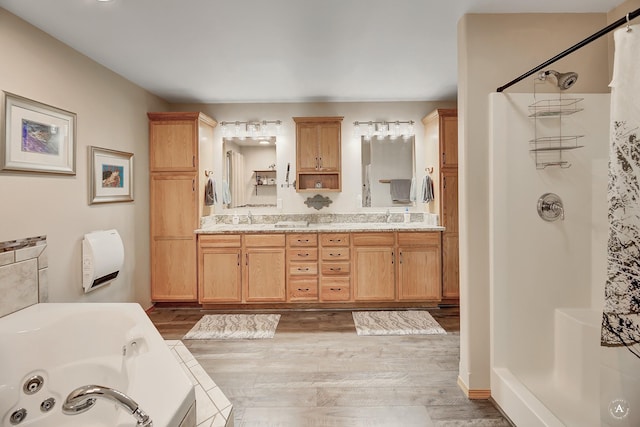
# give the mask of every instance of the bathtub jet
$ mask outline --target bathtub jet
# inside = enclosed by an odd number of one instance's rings
[[[138,426],[149,427],[153,426],[152,420],[145,412],[141,410],[136,402],[125,394],[117,390],[107,387],[96,385],[86,385],[73,390],[67,397],[62,407],[62,411],[68,415],[73,415],[82,413],[92,408],[98,398],[108,400],[117,403],[135,417]]]

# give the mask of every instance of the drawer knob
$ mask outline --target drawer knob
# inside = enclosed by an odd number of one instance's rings
[[[338,243],[342,241],[341,239],[329,239],[330,242],[338,242]]]
[[[303,240],[301,239],[296,240],[300,243],[306,243],[310,241],[307,239]]]
[[[309,256],[309,253],[299,253],[298,256],[302,257],[306,257]]]
[[[300,271],[309,271],[309,267],[304,268],[300,267],[298,267],[297,270]]]
[[[331,291],[340,291],[343,289],[341,288],[330,288]]]
[[[330,268],[330,271],[341,271],[341,267],[337,267],[339,268]]]
[[[308,292],[311,290],[308,288],[298,288],[298,291],[303,292]]]
[[[333,254],[335,253],[330,253],[329,255],[334,257],[338,257],[341,256],[341,253]]]

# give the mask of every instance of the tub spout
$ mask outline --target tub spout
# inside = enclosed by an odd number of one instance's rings
[[[148,415],[140,409],[135,401],[120,391],[107,387],[96,385],[86,385],[73,390],[67,397],[62,407],[62,411],[66,414],[71,415],[82,413],[92,408],[98,398],[112,401],[117,403],[129,412],[136,418],[138,426],[148,427],[152,427],[152,422]]]

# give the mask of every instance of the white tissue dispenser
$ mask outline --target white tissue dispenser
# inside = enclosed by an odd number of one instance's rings
[[[103,231],[96,231],[84,235],[84,239],[82,243],[82,261],[83,283],[84,292],[86,293],[112,282],[118,275],[123,266],[124,258],[124,247],[120,236],[116,229]]]

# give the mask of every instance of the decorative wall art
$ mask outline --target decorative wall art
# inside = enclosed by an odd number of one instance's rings
[[[75,175],[76,125],[76,114],[3,91],[4,99],[4,136],[0,155],[1,163],[1,170],[12,171],[49,173]]]
[[[89,149],[89,162],[91,166],[90,185],[90,204],[117,202],[126,202],[133,201],[133,154],[124,152],[90,146]]]

